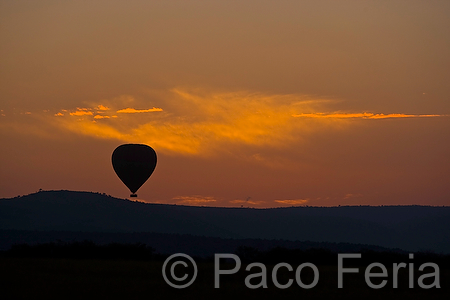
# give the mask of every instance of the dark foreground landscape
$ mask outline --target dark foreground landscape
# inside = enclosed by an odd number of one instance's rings
[[[331,208],[307,207],[262,210],[243,208],[216,208],[147,204],[114,198],[96,193],[61,191],[48,191],[11,199],[0,199],[0,287],[2,299],[164,299],[178,297],[185,299],[204,298],[227,299],[231,297],[265,299],[284,297],[290,299],[447,299],[450,295],[450,211],[448,207],[335,207]],[[172,288],[164,279],[162,269],[167,258],[174,253],[185,253],[193,257],[198,267],[197,279],[191,285],[183,289]],[[172,268],[177,277],[189,276],[175,284],[185,284],[195,272],[189,261],[183,258],[185,265],[173,265],[173,258],[166,266],[166,276]],[[236,255],[242,265],[232,274],[219,275],[220,288],[215,288],[215,267],[222,272],[233,269],[237,262],[232,256],[215,261],[214,254]],[[343,287],[339,289],[339,255],[361,255],[361,258],[343,258],[343,268],[357,268],[359,272],[342,274]],[[370,270],[373,277],[365,278],[365,271],[372,263],[379,263]],[[278,263],[285,263],[274,274],[273,269]],[[378,278],[384,267],[387,273]],[[315,275],[312,265],[317,268]]]
[[[201,298],[226,299],[230,297],[246,297],[262,299],[272,299],[276,297],[315,299],[395,299],[406,297],[405,299],[446,299],[450,294],[450,255],[439,255],[428,253],[415,253],[413,259],[409,259],[408,254],[392,252],[362,251],[360,259],[345,259],[344,268],[357,268],[359,273],[343,274],[342,288],[338,288],[338,253],[323,249],[300,250],[296,249],[276,248],[266,251],[260,251],[251,247],[240,247],[233,252],[239,257],[242,264],[237,273],[220,275],[219,288],[215,288],[215,266],[221,270],[231,270],[237,265],[232,259],[215,261],[213,257],[201,258],[195,257],[198,273],[196,280],[192,285],[184,289],[177,289],[169,286],[162,277],[163,264],[169,255],[155,253],[153,248],[140,244],[121,244],[97,245],[89,241],[69,243],[54,243],[34,245],[16,245],[9,250],[1,252],[0,263],[1,268],[0,277],[4,299],[99,299],[144,299],[148,297],[152,299],[174,299],[179,296],[185,299]],[[310,288],[302,287],[297,283],[295,269],[303,263],[309,263],[317,266],[318,276],[317,284]],[[364,276],[365,269],[374,262],[378,262],[386,267],[388,274],[383,278],[371,278],[369,283],[379,285],[386,279],[386,285],[378,289],[371,288]],[[248,265],[255,262],[262,263],[266,268],[266,275],[267,288],[260,287],[253,290],[246,285],[246,277],[251,276],[256,277],[248,280],[250,284],[259,285],[264,280],[258,267],[247,270]],[[281,267],[277,273],[277,284],[286,285],[290,279],[294,282],[287,288],[278,288],[273,281],[272,274],[274,266],[281,262],[292,265],[293,272]],[[402,262],[413,263],[413,276],[411,277],[409,267],[400,269],[397,275],[397,288],[393,288],[394,284],[393,264]],[[311,268],[305,267],[300,274],[301,283],[307,286],[313,283],[315,274]],[[434,278],[419,278],[433,273],[433,268],[418,269],[423,263],[435,263],[439,268],[438,281]],[[185,274],[193,274],[193,269],[190,264],[188,267],[174,267],[176,276],[181,277]],[[379,273],[381,269],[374,268],[371,273]],[[414,288],[409,288],[410,277]]]
[[[9,199],[0,199],[0,230],[27,231],[38,232],[39,237],[44,237],[47,232],[68,232],[67,239],[60,235],[59,239],[66,241],[90,239],[100,243],[108,243],[116,241],[116,237],[112,238],[98,236],[86,237],[84,233],[104,233],[112,237],[113,233],[134,234],[136,239],[125,238],[122,242],[142,242],[150,245],[160,252],[159,246],[142,239],[141,233],[151,233],[211,237],[225,239],[249,239],[295,241],[319,243],[344,243],[368,245],[387,248],[396,248],[408,251],[430,251],[438,253],[450,253],[450,207],[414,206],[353,206],[331,207],[294,207],[267,209],[202,207],[156,204],[149,204],[120,199],[97,193],[65,191],[44,191],[33,194]],[[40,242],[28,234],[19,233],[25,240],[15,239],[11,233],[6,234],[11,242]],[[0,243],[0,250],[12,246],[6,242]],[[193,248],[199,249],[197,242]],[[53,240],[45,240],[41,242],[51,242]],[[83,233],[77,237],[75,233]]]
[[[281,289],[274,286],[270,275],[274,265],[267,265],[268,279],[268,288],[249,289],[245,284],[245,278],[253,272],[245,271],[245,265],[241,266],[241,271],[233,275],[223,275],[220,281],[220,288],[214,289],[214,264],[210,262],[198,262],[198,276],[193,284],[185,289],[175,289],[166,284],[161,274],[163,261],[151,261],[68,259],[0,258],[1,271],[0,275],[2,299],[178,299],[228,299],[238,297],[238,299],[276,299],[280,298],[296,299],[447,299],[450,294],[449,286],[450,274],[449,269],[441,269],[441,288],[420,289],[415,281],[415,288],[408,288],[408,275],[406,271],[399,273],[398,289],[392,289],[392,269],[388,269],[388,284],[382,289],[372,289],[364,282],[363,267],[359,274],[345,274],[342,290],[337,288],[337,266],[318,266],[320,277],[316,286],[310,289],[304,289],[296,285],[293,272],[282,269],[278,272],[279,284],[286,284],[290,278],[295,281],[288,289]],[[312,274],[305,271],[301,273],[303,282],[308,284],[312,282]],[[374,283],[380,281],[373,279]],[[255,284],[259,283],[257,278]]]

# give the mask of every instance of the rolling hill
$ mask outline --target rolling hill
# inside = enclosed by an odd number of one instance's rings
[[[0,228],[3,232],[24,231],[45,232],[81,232],[93,234],[126,234],[149,233],[171,235],[186,235],[238,240],[249,239],[288,241],[308,241],[314,243],[344,243],[372,245],[389,248],[397,248],[409,251],[431,251],[441,253],[450,253],[450,207],[412,206],[353,206],[331,207],[297,207],[264,209],[200,207],[144,203],[115,198],[100,193],[65,191],[42,191],[29,195],[8,199],[0,199]]]

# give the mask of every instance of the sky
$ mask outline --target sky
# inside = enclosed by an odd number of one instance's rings
[[[0,199],[35,193],[38,189],[92,191],[127,199],[130,193],[113,171],[110,156],[117,146],[127,143],[143,143],[155,148],[159,162],[152,176],[138,191],[138,201],[169,204],[259,208],[297,206],[376,205],[450,205],[450,17],[450,1],[382,1],[213,1],[117,1],[12,1],[0,0]]]

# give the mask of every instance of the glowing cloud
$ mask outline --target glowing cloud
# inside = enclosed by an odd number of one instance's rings
[[[310,113],[294,114],[293,117],[302,118],[325,118],[346,119],[350,118],[369,119],[375,119],[398,118],[407,118],[428,117],[434,117],[445,116],[443,115],[431,115],[427,114],[427,115],[397,114],[377,114],[365,112],[361,113],[345,113],[338,112],[334,113]]]
[[[150,144],[158,151],[174,154],[202,155],[209,156],[225,152],[230,153],[242,146],[273,148],[288,148],[293,144],[305,142],[309,136],[321,130],[338,130],[352,125],[343,120],[432,117],[442,116],[436,115],[378,114],[366,112],[358,113],[337,112],[333,113],[324,113],[324,107],[333,100],[307,97],[299,95],[268,95],[243,91],[222,93],[200,90],[174,89],[159,95],[162,100],[163,108],[158,108],[157,103],[151,109],[136,109],[131,107],[148,105],[148,101],[138,100],[130,96],[122,96],[109,100],[102,100],[102,104],[93,103],[87,107],[74,110],[63,110],[53,114],[52,118],[44,117],[52,126],[65,129],[80,134],[105,139],[115,139],[125,142]],[[247,158],[256,162],[274,167],[285,166],[286,162],[279,159],[267,158],[256,150]],[[335,126],[324,120],[342,120],[343,126]],[[160,112],[156,114],[143,114],[147,112]],[[318,126],[317,121],[322,122],[324,126]]]
[[[308,202],[310,200],[308,199],[287,199],[285,200],[273,200],[276,202],[281,204],[297,206],[295,205],[302,205]]]
[[[118,110],[117,113],[140,113],[153,112],[164,111],[160,108],[156,108],[154,107],[150,109],[139,109],[129,108]]]
[[[179,196],[177,197],[172,198],[173,200],[177,200],[176,203],[178,204],[197,205],[201,205],[207,203],[212,203],[218,201],[212,197],[194,196]]]
[[[113,118],[117,118],[117,116],[115,115],[111,116],[105,115],[96,115],[95,114],[94,119],[106,119]]]
[[[111,109],[105,106],[100,104],[101,105],[98,105],[96,109],[100,111],[106,111]]]
[[[72,112],[68,113],[72,116],[78,116],[93,115],[93,114],[90,110],[92,109],[86,108],[76,108],[78,109],[74,112]]]
[[[150,144],[160,151],[188,154],[205,154],[209,155],[225,148],[223,144],[237,144],[278,146],[285,145],[288,140],[299,140],[293,131],[301,129],[302,125],[290,116],[303,107],[310,107],[316,104],[311,99],[294,95],[266,95],[245,92],[227,93],[210,93],[199,90],[192,92],[176,89],[165,95],[164,103],[167,108],[156,108],[141,110],[131,108],[127,105],[140,105],[132,96],[122,96],[105,104],[93,104],[90,109],[78,109],[70,115],[84,116],[82,119],[58,118],[57,126],[85,135],[94,136],[100,138],[116,139],[126,142],[141,142]],[[129,108],[116,110],[120,114],[116,122],[112,120],[113,116],[104,111],[98,111],[98,108],[108,107],[112,108],[126,104]],[[144,112],[162,112],[143,118],[136,116],[126,116]],[[92,110],[97,113],[93,118]]]

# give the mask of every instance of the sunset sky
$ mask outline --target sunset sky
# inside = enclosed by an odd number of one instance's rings
[[[29,194],[40,190],[70,190],[99,192],[126,199],[130,193],[113,171],[110,155],[118,145],[126,143],[144,143],[154,148],[159,158],[155,172],[137,193],[139,201],[188,205],[260,207],[360,205],[450,205],[450,1],[383,0],[371,1],[127,1],[0,1],[0,198]]]

